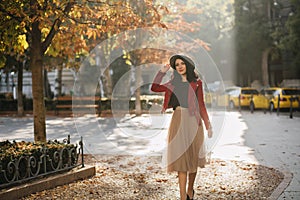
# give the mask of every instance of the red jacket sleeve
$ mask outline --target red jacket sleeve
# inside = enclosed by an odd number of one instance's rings
[[[167,74],[165,73],[164,73],[160,71],[159,71],[155,77],[151,87],[151,91],[156,92],[165,92],[167,91],[167,87],[166,86],[161,84],[163,77]]]
[[[199,80],[198,83],[198,87],[197,92],[198,102],[201,118],[203,119],[206,129],[209,129],[210,123],[208,115],[204,101],[204,97],[202,85],[202,81]]]

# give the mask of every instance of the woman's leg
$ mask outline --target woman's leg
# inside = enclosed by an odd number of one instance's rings
[[[180,200],[186,200],[186,196],[187,198],[186,193],[187,195],[186,190],[187,176],[187,172],[178,172],[179,185],[180,193]]]
[[[196,176],[197,172],[198,171],[191,173],[188,174],[188,186],[187,193],[191,199],[192,197],[193,199],[193,190],[195,189],[193,189]]]

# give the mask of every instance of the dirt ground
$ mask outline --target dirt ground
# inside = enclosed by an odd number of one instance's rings
[[[177,175],[176,173],[167,174],[161,167],[161,157],[117,156],[99,155],[95,156],[87,155],[85,159],[87,165],[96,165],[96,175],[89,179],[79,181],[34,194],[22,199],[24,200],[47,199],[101,199],[124,200],[154,200],[159,199],[172,200],[179,199],[179,193]],[[210,163],[204,168],[199,168],[195,186],[195,200],[212,200],[216,199],[221,200],[229,199],[240,200],[238,199],[258,200],[267,199],[282,181],[284,176],[280,171],[263,166],[236,161],[232,161],[212,159]]]

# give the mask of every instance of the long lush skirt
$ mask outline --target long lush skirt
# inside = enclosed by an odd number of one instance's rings
[[[202,146],[204,142],[204,132],[202,124],[199,126],[195,117],[189,114],[188,108],[177,107],[174,111],[172,117],[168,132],[167,151],[167,161],[167,172],[179,171],[192,173],[197,171],[197,167],[204,167],[206,158],[199,158],[199,153]]]

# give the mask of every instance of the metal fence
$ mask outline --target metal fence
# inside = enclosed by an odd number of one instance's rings
[[[38,155],[19,156],[18,158],[12,159],[8,162],[4,163],[0,163],[0,189],[19,184],[26,182],[30,180],[61,172],[64,172],[74,168],[80,166],[84,167],[83,150],[83,143],[82,136],[78,145],[67,145],[64,148],[55,150],[44,147],[40,148]],[[64,140],[64,143],[70,144],[70,135],[68,138]],[[78,160],[81,156],[81,162]]]

